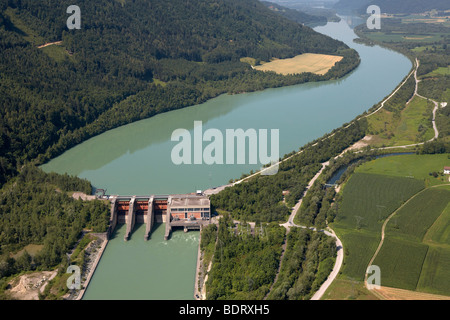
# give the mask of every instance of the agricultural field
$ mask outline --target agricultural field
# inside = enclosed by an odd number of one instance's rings
[[[69,55],[69,54],[66,49],[66,48],[60,45],[52,45],[39,49],[46,53],[49,57],[58,62],[61,62],[65,60],[65,59],[69,59],[73,60],[73,56]]]
[[[446,76],[450,75],[450,66],[446,66],[448,67],[440,67],[427,74],[422,76],[421,78],[433,77],[442,76]]]
[[[435,221],[431,227],[428,230],[423,239],[424,243],[435,244],[445,244],[450,246],[450,224],[448,223],[450,220],[450,202],[442,213]]]
[[[428,246],[417,242],[399,240],[387,236],[381,249],[373,263],[373,265],[379,266],[381,271],[381,285],[383,286],[400,288],[408,290],[415,290],[419,279],[424,261],[428,250]]]
[[[449,273],[450,267],[450,248],[431,247],[430,246],[422,268],[422,271],[417,286],[417,290],[423,292],[438,294],[450,295],[450,277]]]
[[[445,234],[450,226],[450,217],[447,209],[450,205],[450,188],[431,187],[418,194],[402,207],[398,211],[387,225],[386,238],[380,252],[375,260],[373,265],[378,265],[382,271],[382,285],[410,290],[424,291],[429,293],[450,295],[450,275],[448,271],[450,267],[450,246],[447,242]]]
[[[330,69],[338,62],[344,58],[340,56],[327,55],[321,54],[306,53],[289,59],[278,59],[255,67],[255,69],[263,71],[272,71],[284,75],[300,73],[307,72],[323,75]]]
[[[385,219],[405,201],[424,188],[424,182],[416,179],[401,177],[394,177],[378,174],[356,173],[351,176],[343,190],[343,199],[339,206],[339,210],[335,222],[330,226],[333,228],[344,243],[344,265],[342,269],[342,276],[350,279],[362,281],[368,264],[376,249],[380,240],[380,234],[382,225]]]
[[[421,42],[426,43],[439,41],[442,37],[446,35],[446,33],[441,33],[419,34],[396,32],[389,33],[380,31],[378,32],[372,32],[367,34],[368,38],[374,41],[387,42],[387,43],[392,42]]]
[[[388,224],[386,230],[388,237],[396,237],[413,241],[422,242],[426,233],[439,217],[443,214],[444,210],[450,202],[450,191],[448,190],[436,188],[428,188],[413,198],[400,209],[398,211]]]
[[[405,201],[424,188],[424,182],[413,178],[403,177],[392,177],[388,175],[360,173],[353,174],[345,186],[343,192],[343,200],[340,206],[336,219],[335,226],[353,230],[366,230],[378,233],[381,229],[384,220]]]
[[[373,115],[368,117],[369,131],[374,133],[375,135],[371,141],[371,145],[375,147],[390,146],[399,146],[428,141],[434,137],[434,132],[432,124],[432,111],[434,107],[433,103],[416,96],[403,110],[397,113],[389,111],[384,109]]]
[[[384,243],[373,263],[381,268],[381,284],[387,291],[391,287],[402,289],[411,295],[426,293],[450,297],[450,211],[450,183],[447,176],[442,174],[443,166],[450,165],[450,158],[449,154],[429,155],[420,155],[412,154],[386,157],[367,162],[356,168],[355,172],[344,185],[335,222],[330,225],[342,241],[344,249],[344,263],[337,281],[347,282],[346,291],[333,285],[323,299],[367,299],[371,297],[362,292],[365,271],[381,240],[381,228],[386,219],[395,212],[386,225]],[[387,298],[382,294],[374,292],[377,298]]]
[[[426,187],[440,184],[449,183],[448,178],[449,177],[442,174],[444,166],[450,166],[450,154],[422,155],[410,154],[412,155],[403,155],[386,157],[367,162],[362,165],[355,170],[356,173],[361,173],[382,174],[394,177],[408,177],[423,181],[424,181]],[[429,174],[434,172],[437,172],[437,178]]]
[[[335,230],[344,245],[344,261],[341,270],[341,279],[344,279],[363,282],[366,269],[373,255],[376,250],[381,237],[373,233],[365,231],[351,231],[343,229],[336,229]]]

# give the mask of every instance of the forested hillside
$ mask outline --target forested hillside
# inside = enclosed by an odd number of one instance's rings
[[[159,0],[113,1],[105,0],[76,2],[81,10],[81,30],[68,30],[66,26],[68,1],[0,0],[0,185],[16,173],[16,168],[22,164],[35,159],[40,163],[93,136],[112,128],[166,111],[199,103],[225,92],[241,92],[339,77],[353,69],[359,62],[358,54],[344,44],[284,18],[273,12],[256,0],[163,1]],[[271,57],[286,58],[306,52],[342,55],[346,57],[324,76],[305,74],[287,77],[253,70],[248,64],[239,61],[246,56],[268,61]],[[63,42],[42,49],[37,46],[54,41]]]
[[[336,3],[333,7],[338,10],[358,10],[364,6],[366,6],[372,0],[340,0],[340,1]]]
[[[89,201],[75,200],[69,195],[71,190],[77,190],[90,194],[91,186],[88,181],[65,175],[47,174],[30,165],[23,168],[20,174],[4,185],[0,192],[0,299],[3,298],[2,293],[8,283],[8,276],[30,270],[51,268],[62,262],[66,263],[66,255],[76,242],[83,228],[90,229],[96,232],[105,232],[108,226],[109,216],[109,208],[107,203],[99,200]],[[12,258],[13,254],[30,244],[41,246],[39,251],[32,259],[25,250],[20,257]]]
[[[299,10],[293,9],[288,8],[272,2],[264,1],[260,1],[270,9],[275,12],[289,19],[298,23],[310,26],[313,25],[319,25],[323,24],[323,25],[327,23],[327,18],[324,16],[316,16],[308,14]]]

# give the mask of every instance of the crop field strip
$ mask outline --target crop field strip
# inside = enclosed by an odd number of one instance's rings
[[[435,231],[439,235],[443,234],[449,225],[449,216],[447,208],[450,204],[450,189],[432,187],[424,190],[415,196],[402,207],[398,211],[388,224],[386,239],[373,264],[379,266],[382,271],[382,286],[421,291],[434,294],[450,295],[450,275],[448,271],[450,267],[450,246],[445,243],[427,241],[426,238],[443,239],[432,235]]]
[[[368,162],[358,167],[343,189],[343,198],[336,221],[333,226],[344,244],[345,258],[340,279],[362,281],[368,264],[379,243],[381,226],[387,217],[397,210],[398,211],[387,225],[387,235],[382,249],[373,264],[381,267],[382,286],[394,286],[410,290],[418,290],[432,294],[449,295],[448,270],[450,266],[449,242],[450,227],[449,223],[450,213],[450,188],[443,184],[448,183],[445,176],[431,176],[430,172],[448,163],[448,154],[440,155],[405,155],[382,158]],[[399,179],[392,190],[388,188],[394,185],[391,179]],[[402,186],[400,181],[409,182],[409,187]],[[389,197],[397,198],[398,202],[393,202]]]
[[[425,187],[423,181],[411,178],[386,176],[377,174],[354,173],[345,186],[343,192],[343,201],[340,206],[338,215],[332,227],[337,232],[344,243],[345,257],[342,273],[346,278],[362,281],[368,264],[375,251],[380,240],[380,232],[383,221],[405,201]]]

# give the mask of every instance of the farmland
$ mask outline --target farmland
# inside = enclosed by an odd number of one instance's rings
[[[407,238],[412,240],[421,242],[428,230],[442,213],[450,199],[450,191],[443,189],[429,188],[420,193],[399,210],[387,227],[387,232],[388,236]]]
[[[375,174],[355,173],[350,179],[344,189],[343,200],[336,218],[336,226],[348,228],[355,230],[363,229],[374,232],[379,232],[383,221],[405,201],[424,187],[423,181],[411,178],[393,177]]]
[[[298,73],[309,72],[321,75],[325,74],[330,69],[338,62],[343,59],[343,57],[330,55],[318,54],[307,53],[288,59],[278,59],[255,67],[255,69],[263,71],[272,71],[283,75],[294,74]]]
[[[331,226],[338,234],[344,244],[345,259],[342,274],[351,279],[363,280],[366,268],[379,243],[381,227],[384,220],[404,202],[413,195],[424,188],[423,182],[417,179],[400,177],[392,177],[378,174],[354,173],[345,186],[343,193],[343,200],[339,207],[339,211],[335,223]]]
[[[450,224],[448,223],[450,220],[450,202],[440,216],[428,230],[424,237],[423,241],[427,243],[434,244],[438,243],[450,245]]]
[[[432,187],[419,193],[398,210],[387,226],[387,233],[385,241],[373,264],[379,266],[382,271],[382,285],[410,290],[424,291],[429,293],[450,295],[450,276],[447,271],[450,267],[450,246],[440,240],[446,240],[444,235],[450,224],[449,215],[446,209],[450,204],[450,190],[442,187]],[[426,239],[435,239],[432,242]]]
[[[362,173],[383,174],[395,177],[411,177],[425,182],[425,186],[431,186],[439,184],[448,183],[448,176],[439,175],[435,177],[429,173],[436,172],[441,173],[444,166],[450,166],[449,154],[425,155],[417,155],[413,154],[408,155],[394,156],[382,158],[368,162],[356,169],[355,172]]]
[[[429,249],[423,265],[422,271],[418,282],[417,289],[419,291],[438,294],[450,295],[450,278],[449,274],[450,266],[450,248],[429,247]]]
[[[379,266],[381,271],[381,285],[391,287],[395,287],[410,290],[415,290],[420,276],[422,267],[429,247],[420,243],[395,239],[388,237],[386,238],[383,245],[373,264]]]
[[[381,227],[388,217],[392,215],[386,226],[384,242],[373,263],[381,268],[381,286],[438,295],[450,295],[450,275],[448,271],[450,267],[450,189],[447,175],[442,174],[442,168],[450,163],[449,154],[431,155],[418,155],[413,154],[386,157],[367,162],[359,166],[344,185],[342,193],[337,199],[338,212],[335,220],[331,225],[343,243],[344,251],[344,263],[337,280],[352,283],[340,296],[336,286],[330,288],[325,297],[337,297],[349,299],[370,298],[353,283],[363,283],[365,271],[381,240]],[[377,293],[378,298],[384,296]]]

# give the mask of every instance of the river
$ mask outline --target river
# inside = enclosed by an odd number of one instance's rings
[[[317,83],[311,83],[236,95],[222,95],[203,104],[166,113],[109,131],[80,144],[42,166],[45,171],[66,172],[90,180],[95,187],[106,189],[108,194],[119,194],[134,195],[186,193],[226,184],[231,178],[239,178],[242,173],[259,169],[261,165],[174,165],[171,160],[171,150],[177,143],[170,140],[174,129],[183,128],[193,132],[194,121],[203,121],[203,131],[213,127],[224,133],[226,129],[279,129],[279,147],[281,156],[294,150],[351,120],[380,101],[392,91],[410,71],[412,64],[407,58],[393,51],[376,46],[372,47],[354,43],[356,36],[348,23],[353,21],[344,18],[341,22],[315,28],[315,30],[341,40],[359,52],[362,61],[356,70],[342,79]],[[137,228],[129,242],[124,243],[121,233],[109,243],[85,295],[84,299],[193,299],[193,293],[197,242],[193,233],[175,232],[169,243],[162,242],[163,236],[155,233],[150,241],[145,242],[139,233],[142,228]],[[156,285],[156,278],[165,280]],[[171,244],[179,239],[181,245]]]

